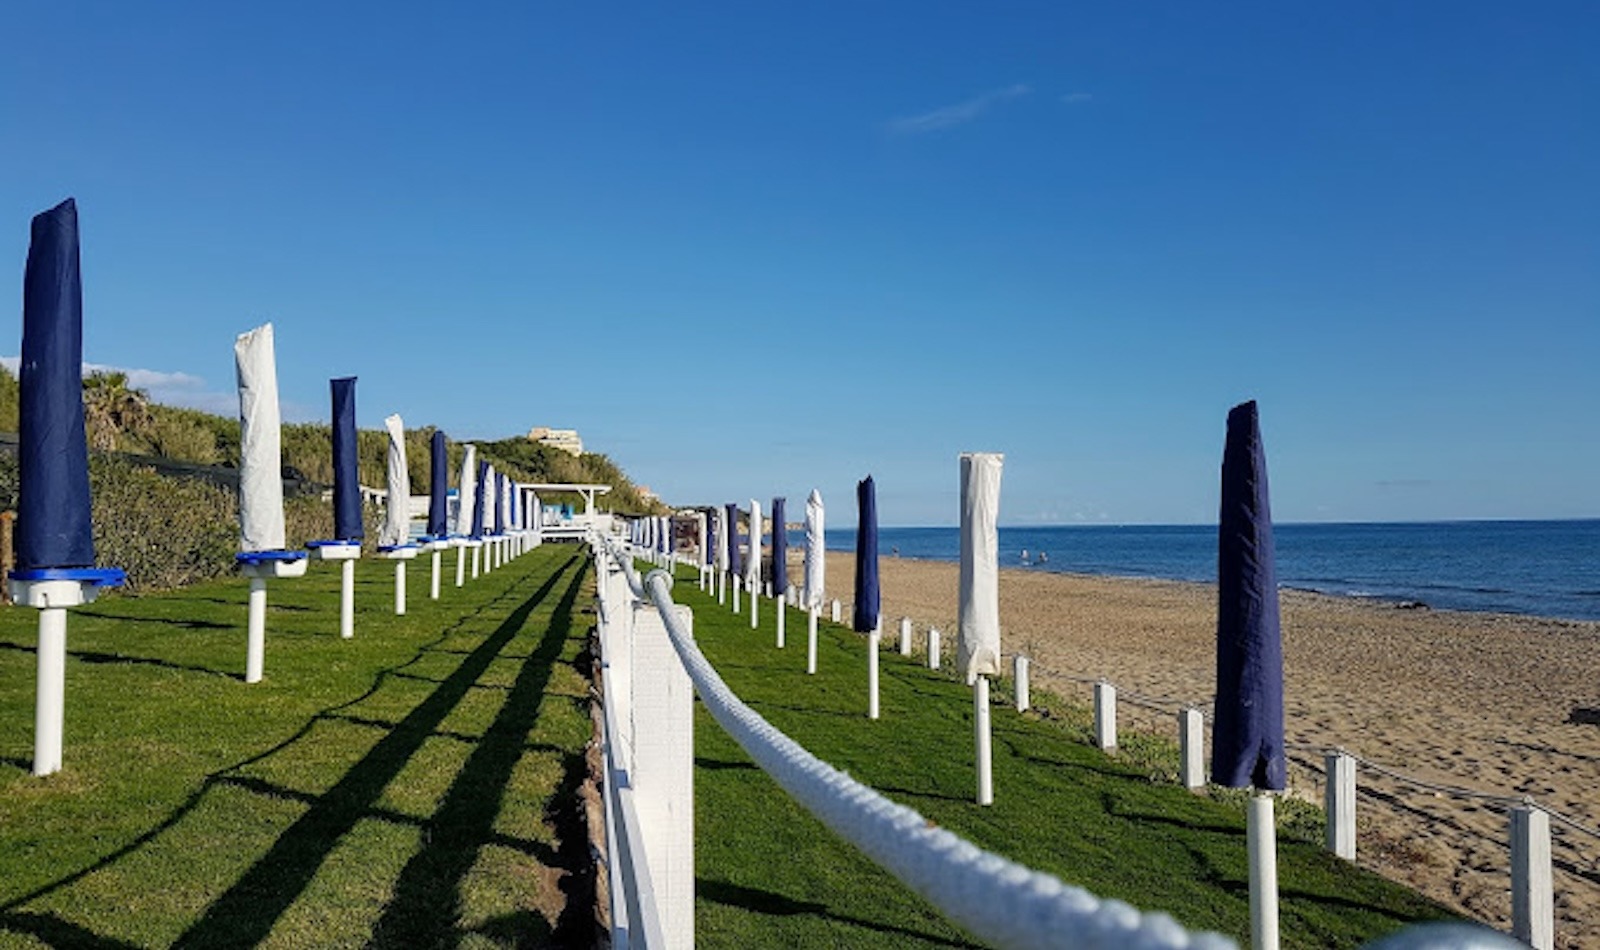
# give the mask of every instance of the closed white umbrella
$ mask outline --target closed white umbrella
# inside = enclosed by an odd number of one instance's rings
[[[401,415],[393,414],[384,419],[388,437],[387,466],[387,497],[384,521],[380,528],[379,546],[400,546],[409,540],[409,524],[410,486],[403,421]]]
[[[978,804],[987,805],[993,802],[988,687],[988,678],[1000,672],[1000,632],[998,602],[998,552],[997,523],[1003,456],[998,453],[965,453],[960,456],[960,525],[961,557],[959,581],[959,631],[958,668],[974,687]]]
[[[749,555],[746,561],[746,583],[750,597],[751,617],[751,628],[758,627],[758,603],[761,580],[762,549],[761,545],[762,525],[760,504],[754,498],[749,501]]]
[[[805,529],[806,545],[804,560],[805,584],[805,606],[812,609],[821,609],[825,595],[825,545],[824,540],[825,510],[821,492],[813,488],[806,501]]]
[[[241,550],[247,552],[281,550],[286,547],[281,465],[281,432],[278,391],[276,380],[273,326],[268,323],[238,336],[235,345],[241,425],[240,501]]]
[[[459,480],[457,514],[454,534],[465,537],[471,535],[473,526],[473,507],[476,496],[477,470],[474,445],[468,443],[464,448],[464,456]]]

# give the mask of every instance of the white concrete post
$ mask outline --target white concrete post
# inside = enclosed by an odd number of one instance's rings
[[[662,912],[666,946],[692,948],[694,941],[693,687],[671,644],[664,623],[653,604],[639,602],[633,610],[633,664],[642,674],[632,680],[632,714],[635,733],[634,766],[630,774],[642,827],[649,869]],[[692,632],[692,613],[686,605],[676,605],[676,619],[684,630]]]
[[[1552,867],[1551,846],[1548,813],[1529,804],[1511,810],[1512,884],[1512,935],[1537,950],[1553,950],[1554,940]]]
[[[841,622],[841,602],[836,598],[831,601],[831,622],[836,623]]]
[[[1116,712],[1116,689],[1110,682],[1100,681],[1094,686],[1094,731],[1097,746],[1106,751],[1115,750],[1117,733]]]
[[[38,622],[38,651],[36,661],[36,684],[35,739],[32,772],[35,776],[49,775],[61,770],[63,753],[65,673],[67,616],[65,607],[47,607],[40,610]]]
[[[396,616],[403,616],[406,612],[407,593],[406,588],[406,561],[398,558],[395,562],[395,593],[394,602]]]
[[[1341,750],[1327,752],[1325,759],[1326,775],[1325,802],[1327,829],[1327,848],[1341,858],[1352,861],[1356,859],[1356,760]]]
[[[775,602],[776,620],[776,644],[779,649],[785,648],[785,623],[787,610],[783,598],[779,598]]]
[[[935,628],[929,627],[927,640],[928,646],[927,664],[929,669],[940,669],[940,632]]]
[[[345,639],[353,638],[354,571],[355,561],[353,558],[341,561],[341,596],[340,619],[340,636]]]
[[[1017,712],[1025,712],[1031,707],[1031,701],[1029,683],[1029,659],[1024,655],[1019,654],[1014,657],[1015,708]]]
[[[1206,781],[1203,748],[1203,715],[1200,710],[1190,707],[1178,712],[1180,755],[1180,782],[1184,788],[1194,791],[1204,788]]]
[[[993,805],[992,760],[992,744],[988,677],[980,675],[976,677],[974,685],[974,711],[977,769],[977,805]]]
[[[436,549],[431,552],[431,566],[430,599],[435,600],[439,599],[440,593],[442,551]]]
[[[908,617],[902,617],[900,621],[899,634],[899,654],[909,656],[911,652],[912,628],[912,620]]]
[[[265,615],[267,596],[266,578],[262,577],[250,577],[249,583],[247,633],[247,657],[245,683],[257,683],[262,679],[264,668]]]
[[[817,666],[817,642],[818,620],[818,609],[814,606],[807,611],[808,620],[807,659],[807,674],[815,674]]]
[[[1247,845],[1250,879],[1249,887],[1252,945],[1253,950],[1279,950],[1279,920],[1274,805],[1271,794],[1257,790],[1253,792],[1249,801],[1247,816]]]
[[[881,631],[875,630],[868,636],[868,719],[875,720],[879,718],[879,650],[881,638]]]

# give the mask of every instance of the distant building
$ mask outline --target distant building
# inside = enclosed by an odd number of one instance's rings
[[[653,502],[659,500],[659,496],[646,485],[637,485],[636,490],[637,494],[640,499],[647,502]]]
[[[541,426],[532,428],[529,432],[527,438],[531,441],[559,449],[575,456],[581,455],[583,451],[583,444],[576,429],[555,429]]]

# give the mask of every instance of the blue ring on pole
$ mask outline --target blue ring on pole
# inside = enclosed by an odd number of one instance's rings
[[[419,545],[410,543],[395,545],[379,545],[378,552],[383,553],[401,550],[411,550],[418,549]]]
[[[123,569],[115,568],[28,568],[14,570],[8,573],[9,580],[26,582],[57,581],[74,581],[98,587],[120,587],[126,583],[126,574]]]
[[[236,562],[240,564],[249,565],[274,562],[292,562],[307,558],[307,552],[300,550],[270,550],[268,551],[240,552],[235,555]]]

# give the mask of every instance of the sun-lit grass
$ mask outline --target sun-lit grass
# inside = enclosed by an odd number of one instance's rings
[[[307,577],[270,584],[265,681],[243,684],[246,583],[237,578],[161,595],[107,598],[70,614],[64,772],[44,778],[31,777],[36,612],[25,608],[0,608],[0,946],[389,946],[563,944],[589,936],[588,855],[575,793],[590,732],[580,654],[591,622],[592,583],[581,549],[547,545],[456,590],[449,554],[442,598],[427,599],[427,558],[411,562],[408,615],[394,617],[391,561],[358,562],[356,637],[338,638],[338,570],[313,563]]]
[[[696,589],[692,575],[684,572],[675,587],[676,599],[695,608],[695,639],[732,689],[762,715],[825,761],[979,845],[1098,894],[1171,914],[1188,928],[1220,931],[1248,944],[1248,894],[1242,796],[1190,794],[1163,777],[1175,771],[1175,750],[1166,741],[1129,736],[1124,752],[1109,756],[1086,742],[1087,712],[1036,691],[1048,713],[1015,714],[1002,687],[993,691],[995,805],[975,806],[971,692],[948,671],[932,671],[889,648],[881,654],[881,719],[866,719],[866,639],[837,625],[821,623],[817,675],[805,674],[805,615],[789,611],[787,648],[776,649],[772,601],[763,599],[759,631]],[[970,941],[928,906],[797,808],[702,711],[696,735],[698,921],[701,946],[950,946]],[[1449,916],[1421,896],[1332,857],[1302,830],[1285,829],[1279,844],[1282,929],[1286,947],[1354,946],[1413,921]]]

